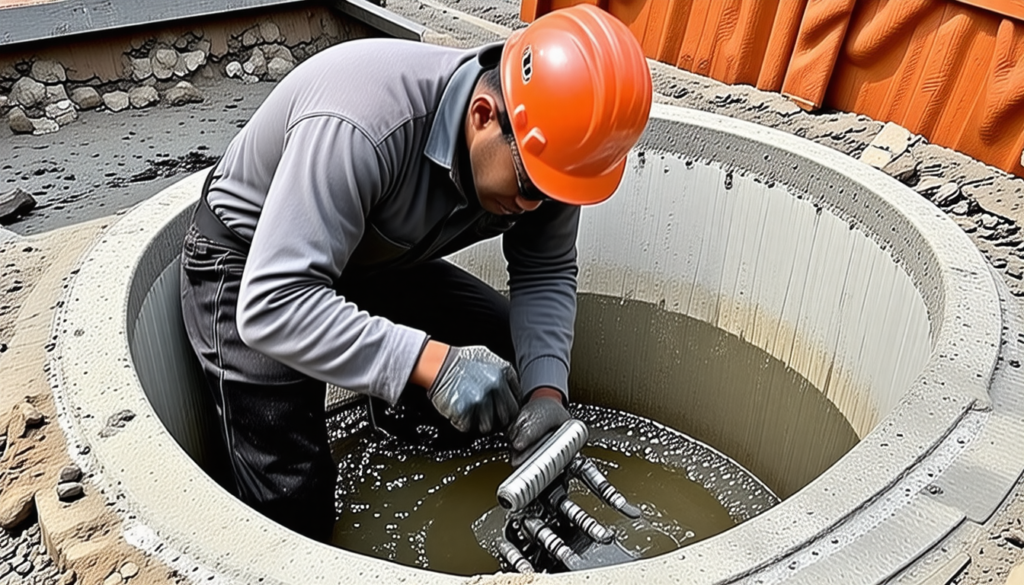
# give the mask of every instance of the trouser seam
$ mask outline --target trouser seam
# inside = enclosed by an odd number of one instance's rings
[[[219,324],[221,312],[223,294],[228,276],[223,264],[224,257],[222,256],[215,261],[215,269],[220,276],[212,314],[212,327],[215,353],[217,360],[218,390],[221,406],[221,424],[223,428],[226,445],[228,452],[228,458],[232,467],[234,481],[237,492],[241,493],[238,483],[239,479],[239,471],[235,455],[235,442],[230,423],[229,403],[224,392],[224,368],[221,344],[221,333]]]

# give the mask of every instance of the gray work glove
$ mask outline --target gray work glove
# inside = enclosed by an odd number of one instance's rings
[[[506,434],[511,444],[512,456],[511,462],[514,467],[521,465],[542,443],[544,439],[572,417],[559,399],[548,397],[542,397],[531,400],[524,405]]]
[[[460,431],[487,433],[505,428],[518,412],[518,397],[520,390],[518,377],[511,365],[483,346],[451,347],[433,384],[428,391],[428,396],[434,407]]]

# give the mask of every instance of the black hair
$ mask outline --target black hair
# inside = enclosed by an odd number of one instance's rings
[[[484,89],[493,95],[496,99],[498,103],[497,113],[499,125],[502,132],[507,138],[511,138],[513,135],[508,112],[506,111],[501,84],[500,73],[500,68],[496,66],[485,70],[481,73],[478,82],[478,87]]]

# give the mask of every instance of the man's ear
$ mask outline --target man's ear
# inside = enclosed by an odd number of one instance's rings
[[[475,93],[471,99],[468,112],[470,125],[477,131],[485,129],[491,124],[497,122],[498,105],[494,97],[486,93]]]

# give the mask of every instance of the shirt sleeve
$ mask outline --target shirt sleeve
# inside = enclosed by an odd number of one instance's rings
[[[525,214],[503,237],[503,251],[508,265],[510,300],[510,324],[524,396],[542,386],[555,388],[568,398],[568,379],[576,309],[577,276],[578,272],[576,243],[580,211],[579,207],[547,200],[536,210]]]
[[[283,151],[260,216],[243,273],[237,311],[238,334],[247,345],[307,375],[350,390],[395,402],[404,388],[426,340],[426,333],[366,313],[337,293],[333,287],[362,236],[368,211],[384,192],[389,181],[389,166],[373,143],[353,125],[335,116],[317,116],[298,121],[287,132]]]

